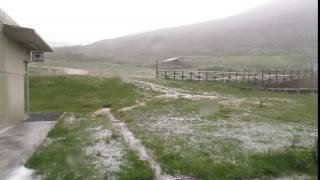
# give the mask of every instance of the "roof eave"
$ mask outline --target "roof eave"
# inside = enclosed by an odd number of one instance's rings
[[[40,35],[38,35],[36,31],[34,29],[17,26],[7,24],[3,24],[3,29],[5,34],[9,37],[21,43],[28,48],[33,51],[53,52],[53,51],[49,45],[42,39]]]

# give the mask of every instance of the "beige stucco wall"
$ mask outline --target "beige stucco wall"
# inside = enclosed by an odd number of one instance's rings
[[[25,115],[24,108],[24,60],[30,59],[29,58],[30,53],[16,42],[10,39],[3,34],[1,20],[0,23],[0,129],[10,126],[19,121],[24,120]]]

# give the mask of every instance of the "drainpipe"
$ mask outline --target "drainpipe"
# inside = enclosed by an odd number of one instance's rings
[[[24,99],[25,101],[24,105],[25,107],[24,106],[25,114],[25,118],[28,118],[29,116],[30,109],[29,108],[29,80],[28,65],[31,61],[32,57],[31,51],[29,51],[29,60],[24,60],[24,67],[25,65],[24,72],[24,97],[25,95]]]

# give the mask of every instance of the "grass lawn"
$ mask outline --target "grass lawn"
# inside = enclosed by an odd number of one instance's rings
[[[54,111],[67,112],[64,118],[60,120],[50,132],[45,142],[33,155],[26,163],[26,167],[36,170],[37,174],[48,180],[65,179],[71,180],[72,179],[125,179],[129,180],[134,179],[153,179],[153,172],[146,162],[139,160],[135,152],[131,151],[123,141],[119,134],[113,130],[110,122],[104,117],[91,117],[90,113],[100,108],[104,105],[111,104],[114,110],[126,106],[134,104],[136,99],[141,96],[134,86],[114,78],[113,79],[84,76],[30,76],[30,104],[32,112],[50,112]]]
[[[163,169],[169,174],[195,176],[199,179],[242,179],[280,177],[289,177],[302,175],[317,178],[317,161],[315,155],[315,137],[317,133],[317,96],[300,94],[276,93],[252,90],[242,90],[238,87],[226,84],[218,83],[171,81],[152,81],[156,83],[181,89],[192,94],[212,93],[217,95],[217,99],[204,99],[200,100],[160,98],[155,98],[146,102],[146,106],[136,108],[130,111],[119,113],[116,115],[126,121],[130,129],[152,152]]]
[[[62,60],[64,59],[55,60],[47,59],[45,62],[41,63],[31,63],[31,65],[40,66],[53,66],[62,67],[77,68],[87,70],[92,74],[96,76],[113,77],[154,77],[154,69],[146,66],[140,65],[142,66],[137,66],[129,64],[119,64],[111,62],[105,61],[100,61],[92,60],[88,59],[84,61],[74,60]],[[34,74],[48,74],[46,68],[41,68],[37,67],[37,68],[30,66],[31,73]],[[52,72],[55,73],[59,73],[59,71],[55,71],[57,72]],[[90,61],[90,63],[87,62]]]
[[[106,117],[95,118],[81,114],[68,113],[63,119],[58,122],[54,128],[50,132],[45,142],[42,146],[28,161],[26,167],[37,170],[37,174],[44,176],[44,179],[50,179],[54,180],[59,179],[95,179],[99,180],[104,179],[152,179],[154,174],[145,162],[138,160],[137,155],[133,152],[123,143],[119,134],[112,130],[111,123],[104,118]]]
[[[123,82],[119,79],[115,78],[110,79],[86,76],[59,76],[30,76],[30,111],[35,112],[39,111],[44,112],[56,111],[63,112],[78,112],[85,113],[92,112],[100,108],[104,105],[112,105],[112,108],[115,110],[121,107],[129,106],[134,104],[135,100],[141,96],[139,94],[134,86]]]
[[[161,93],[148,89],[141,89],[132,84],[126,83],[116,78],[111,79],[86,76],[30,76],[30,103],[31,111],[38,112],[64,111],[68,113],[55,127],[49,134],[49,139],[29,160],[25,166],[35,170],[46,179],[105,179],[111,178],[118,179],[153,179],[153,173],[146,163],[139,160],[135,152],[130,151],[119,136],[112,128],[110,122],[103,117],[92,117],[88,114],[104,106],[112,103],[112,112],[120,119],[126,122],[128,127],[135,135],[151,152],[155,160],[160,163],[162,169],[169,174],[176,175],[192,176],[201,179],[249,179],[254,178],[267,179],[271,177],[290,177],[302,175],[316,179],[317,175],[317,163],[314,140],[317,133],[317,95],[277,93],[253,90],[242,90],[239,86],[230,84],[216,83],[177,81],[159,81],[155,80],[151,82],[174,88],[179,88],[190,95],[197,94],[204,94],[216,96],[218,98],[197,100],[178,98],[157,98]],[[137,101],[146,103],[126,111],[119,111],[121,108],[136,105]]]
[[[249,71],[260,71],[263,69],[276,68],[293,69],[302,70],[306,68],[311,68],[311,63],[315,64],[314,59],[317,59],[311,54],[299,55],[293,55],[271,56],[240,56],[218,57],[199,57],[189,61],[190,63],[199,69],[218,71],[240,71],[244,70]]]
[[[308,123],[312,125],[317,126],[318,113],[318,101],[317,103],[318,95],[316,94],[300,94],[282,93],[280,92],[276,93],[265,91],[259,90],[241,89],[241,85],[230,83],[215,82],[213,83],[202,82],[192,81],[175,81],[157,80],[156,83],[170,87],[186,89],[192,93],[215,92],[223,96],[227,96],[232,97],[238,99],[243,99],[259,105],[253,106],[248,105],[248,102],[244,102],[240,105],[243,107],[247,107],[252,115],[260,115],[264,117],[269,117],[268,121],[284,121],[291,122]],[[262,100],[262,104],[272,104],[272,106],[265,105],[263,109],[259,106]],[[236,109],[240,109],[237,106]],[[230,106],[227,107],[230,109]]]

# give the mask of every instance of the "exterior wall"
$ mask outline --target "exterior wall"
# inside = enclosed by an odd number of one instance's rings
[[[10,126],[19,121],[24,120],[25,115],[24,104],[24,97],[25,99],[24,90],[24,84],[25,68],[24,61],[29,59],[30,53],[16,42],[8,38],[3,34],[2,27],[2,23],[0,18],[0,129]]]

